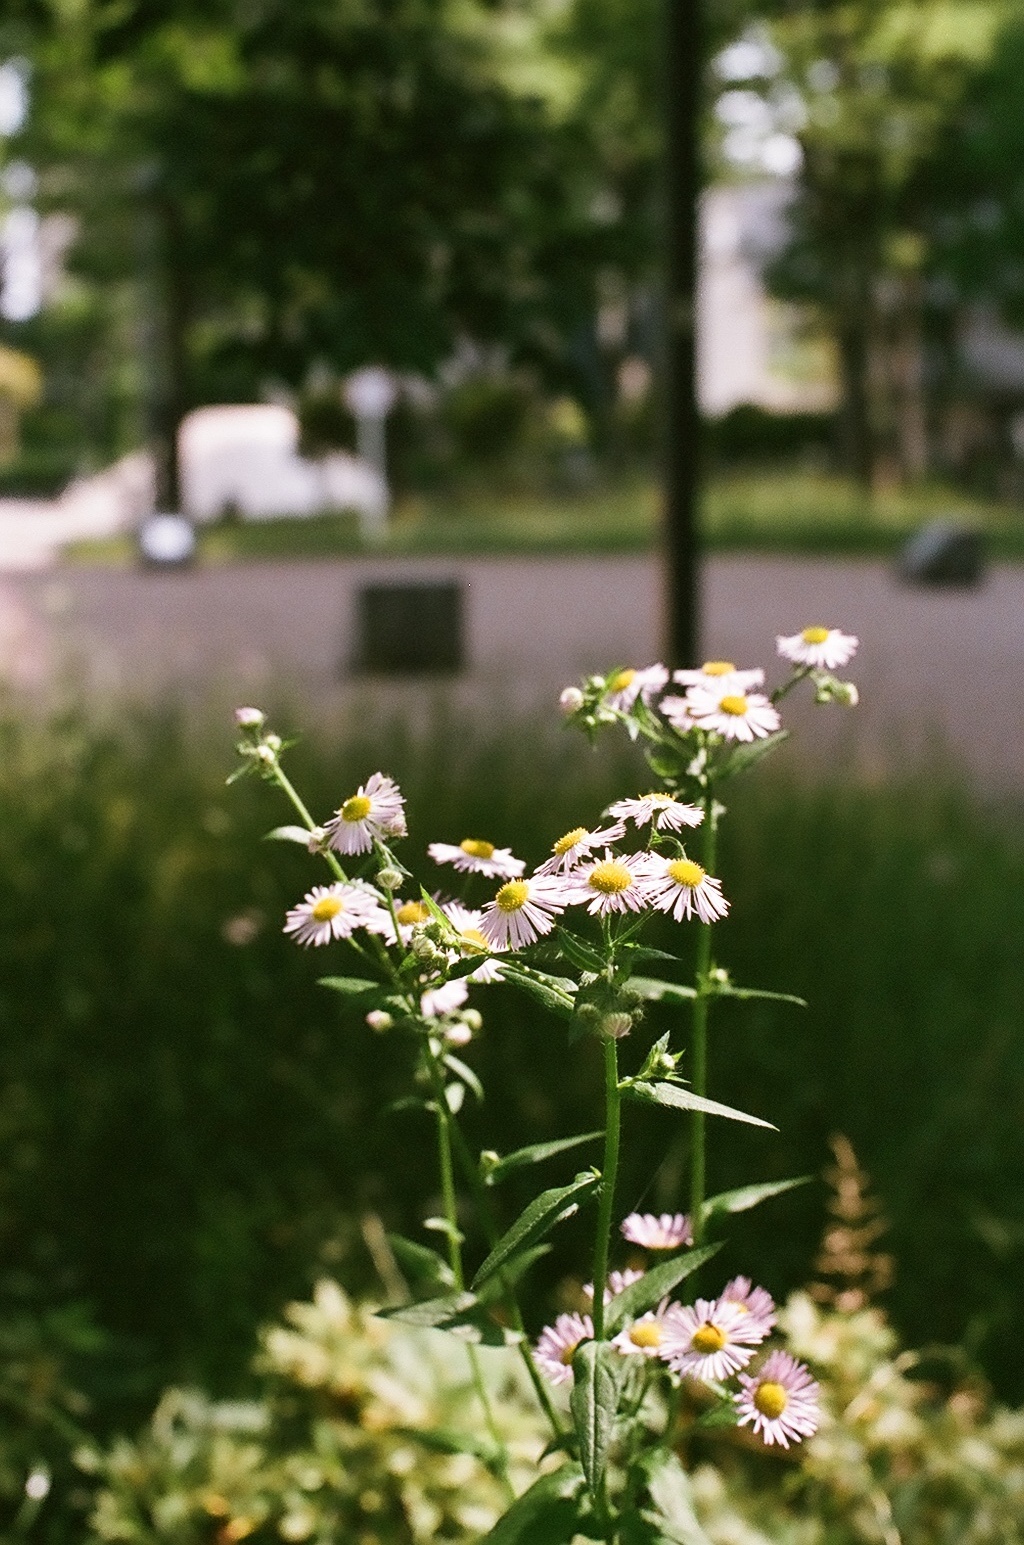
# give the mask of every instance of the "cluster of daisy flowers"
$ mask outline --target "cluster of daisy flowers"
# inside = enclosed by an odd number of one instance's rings
[[[750,1426],[765,1444],[786,1446],[814,1434],[819,1424],[818,1387],[807,1368],[782,1349],[764,1347],[776,1324],[775,1304],[767,1291],[744,1276],[736,1276],[715,1299],[698,1298],[691,1306],[665,1299],[655,1308],[632,1319],[613,1337],[610,1343],[622,1356],[649,1359],[665,1365],[670,1375],[708,1385],[732,1402],[737,1426]],[[533,1350],[538,1366],[553,1385],[571,1383],[573,1358],[580,1344],[594,1337],[593,1321],[589,1313],[564,1313],[543,1330]],[[650,1250],[669,1250],[692,1243],[689,1219],[683,1214],[654,1216],[632,1214],[620,1225],[623,1237]],[[636,1269],[610,1273],[605,1293],[606,1303],[644,1275]],[[582,1290],[592,1303],[593,1285]]]
[[[557,918],[569,907],[585,907],[590,915],[605,917],[656,909],[671,913],[678,922],[695,915],[706,924],[725,916],[729,908],[719,881],[686,855],[678,834],[703,822],[703,811],[667,793],[655,793],[614,803],[604,813],[609,823],[592,829],[578,826],[555,841],[550,856],[529,877],[520,870],[499,887],[492,901],[483,908],[480,928],[492,950],[521,950],[551,931]],[[648,842],[674,838],[667,853],[643,846],[642,829],[649,828]],[[638,850],[621,852],[622,844]]]
[[[640,731],[639,713],[656,709],[679,735],[700,729],[727,742],[748,743],[778,732],[782,722],[773,697],[764,692],[765,674],[761,668],[741,669],[729,660],[708,660],[698,669],[670,671],[660,663],[641,669],[618,670],[606,677],[592,677],[584,689],[569,687],[561,694],[561,707],[567,718],[583,713],[591,724],[624,720],[633,739]],[[836,628],[814,624],[791,636],[779,635],[776,640],[777,654],[792,665],[797,676],[811,675],[821,701],[839,700],[851,705],[858,701],[854,685],[836,681],[830,674],[848,664],[858,648],[859,639]],[[686,689],[683,693],[665,690],[671,683]]]
[[[523,949],[550,931],[566,908],[581,906],[594,916],[622,915],[656,908],[680,921],[694,917],[707,924],[725,916],[729,908],[719,881],[686,855],[679,834],[701,825],[704,812],[666,792],[616,802],[605,811],[606,824],[568,831],[553,844],[550,857],[527,876],[523,860],[483,839],[467,838],[458,844],[432,843],[427,850],[432,860],[461,872],[501,881],[492,900],[477,911],[453,901],[438,902],[464,949],[491,955]],[[315,887],[287,915],[284,931],[300,944],[317,946],[351,937],[358,928],[408,946],[416,926],[430,922],[430,913],[421,901],[390,901],[375,887],[358,878]],[[403,797],[393,780],[377,772],[311,837],[311,845],[351,858],[406,832]],[[501,972],[498,962],[483,960],[478,970],[439,989],[448,1008],[464,1001],[469,981],[491,981]],[[649,843],[669,844],[668,852],[642,846],[645,829]],[[426,1012],[444,1012],[435,993]]]

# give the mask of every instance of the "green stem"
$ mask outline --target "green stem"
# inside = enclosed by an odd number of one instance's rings
[[[708,1072],[708,1023],[710,1003],[709,980],[712,967],[712,925],[701,923],[697,947],[696,988],[693,1011],[691,1058],[691,1084],[694,1094],[707,1098]],[[701,1244],[704,1231],[703,1213],[706,1196],[706,1118],[703,1111],[694,1111],[691,1122],[691,1179],[690,1216],[694,1247]],[[709,782],[704,796],[703,851],[703,867],[710,876],[714,874],[716,855],[717,818],[713,787]]]
[[[605,1311],[604,1298],[608,1272],[609,1242],[618,1164],[621,1126],[621,1098],[618,1079],[617,1042],[610,1037],[604,1043],[606,1118],[604,1158],[594,1255],[593,1282],[593,1320],[595,1341],[603,1341]]]
[[[515,1288],[507,1279],[503,1280],[513,1328],[520,1336],[518,1347],[540,1405],[558,1442],[564,1441],[565,1433],[547,1387],[536,1365],[532,1348],[526,1334],[525,1325]],[[452,1120],[451,1126],[457,1158],[472,1192],[482,1226],[490,1248],[496,1245],[500,1236],[486,1190],[465,1138],[457,1121]]]
[[[433,1054],[429,1053],[431,1078],[434,1086],[438,1131],[438,1152],[444,1214],[447,1222],[448,1256],[456,1291],[464,1291],[465,1281],[460,1238],[457,1220],[457,1200],[454,1176],[452,1132],[457,1129],[445,1096],[444,1077]],[[508,1452],[497,1425],[476,1348],[469,1344],[467,1351],[474,1386],[495,1451],[497,1473],[503,1485],[509,1502],[513,1501],[515,1494],[508,1476]]]
[[[272,771],[275,781],[291,802],[307,830],[311,832],[317,830],[317,826],[302,799],[279,763],[275,760]],[[334,854],[330,849],[323,849],[323,855],[336,878],[343,882],[347,882],[348,876]]]

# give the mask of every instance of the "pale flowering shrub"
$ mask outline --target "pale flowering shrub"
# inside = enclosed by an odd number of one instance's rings
[[[289,1305],[284,1321],[265,1331],[255,1368],[260,1381],[259,1399],[214,1402],[195,1390],[172,1389],[164,1395],[146,1431],[134,1441],[120,1440],[104,1453],[80,1453],[80,1464],[101,1479],[90,1527],[93,1539],[152,1545],[228,1545],[241,1540],[351,1542],[355,1545],[433,1545],[434,1540],[473,1541],[492,1528],[507,1504],[507,1487],[497,1476],[487,1445],[462,1428],[458,1446],[445,1438],[462,1421],[467,1399],[465,1355],[459,1344],[437,1333],[388,1324],[350,1302],[334,1282],[320,1282],[311,1301]],[[544,1421],[518,1368],[491,1365],[485,1371],[490,1395],[501,1416],[501,1437],[510,1485],[524,1491],[535,1474]],[[416,1433],[434,1434],[426,1447]]]
[[[591,736],[615,727],[643,746],[657,787],[581,817],[536,868],[480,833],[428,844],[439,878],[428,888],[415,882],[396,845],[408,835],[404,798],[394,778],[378,768],[318,824],[281,765],[285,746],[256,709],[238,710],[240,775],[255,771],[285,793],[303,824],[276,828],[271,836],[302,845],[330,870],[330,883],[313,885],[288,912],[283,929],[302,948],[338,950],[340,965],[321,981],[351,1002],[378,1033],[410,1037],[416,1056],[415,1082],[404,1105],[424,1110],[436,1125],[440,1213],[424,1225],[441,1241],[391,1239],[413,1299],[381,1311],[389,1320],[446,1331],[465,1344],[468,1407],[486,1440],[508,1505],[492,1534],[496,1545],[545,1539],[552,1545],[581,1533],[610,1541],[655,1540],[687,1478],[676,1448],[687,1422],[745,1430],[762,1448],[787,1450],[815,1433],[819,1419],[819,1389],[811,1371],[779,1343],[774,1303],[750,1277],[737,1277],[711,1295],[709,1266],[726,1220],[800,1183],[797,1179],[709,1195],[705,1147],[706,1118],[771,1128],[768,1118],[727,1106],[709,1097],[708,1022],[717,999],[800,1001],[735,983],[713,957],[712,933],[733,905],[716,864],[722,786],[772,752],[786,737],[779,705],[792,688],[809,679],[818,702],[855,702],[855,689],[832,674],[856,649],[856,640],[833,629],[814,627],[776,642],[790,672],[770,691],[763,670],[717,660],[674,674],[661,664],[592,677],[559,700],[564,718]],[[553,1137],[510,1154],[474,1153],[458,1119],[465,1101],[486,1098],[471,1058],[487,987],[499,980],[566,1022],[568,1048],[581,1036],[595,1036],[603,1049],[605,1100],[601,1131]],[[689,1126],[689,1188],[685,1213],[618,1216],[616,1188],[625,1101],[679,1112]],[[594,1235],[588,1303],[530,1337],[520,1307],[518,1285],[559,1223],[583,1208],[592,1210]],[[520,1362],[549,1428],[549,1464],[524,1492],[517,1485],[485,1374],[483,1347],[501,1347]],[[502,1180],[600,1142],[601,1162],[541,1190],[514,1220],[501,1215]],[[643,943],[644,928],[661,914],[695,933],[696,968],[691,983],[646,974],[650,964],[678,957]],[[640,1035],[649,1002],[675,1006],[684,1025],[643,1043],[631,1074],[620,1065],[620,1043]],[[612,1267],[617,1237],[646,1250],[648,1269],[628,1276]],[[478,1453],[463,1421],[458,1447]],[[486,1243],[474,1253],[469,1225]]]

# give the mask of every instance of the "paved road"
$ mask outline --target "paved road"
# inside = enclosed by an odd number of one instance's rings
[[[412,711],[444,689],[476,716],[553,702],[560,687],[582,671],[653,660],[660,652],[662,610],[659,571],[653,558],[633,557],[377,560],[251,565],[171,575],[70,567],[0,576],[0,675],[35,693],[73,679],[77,690],[135,695],[199,689],[227,703],[280,691],[338,708],[365,697]],[[864,702],[855,715],[833,710],[823,731],[828,755],[853,759],[868,772],[883,771],[943,740],[984,785],[995,789],[1024,786],[1024,568],[999,567],[978,592],[905,589],[876,561],[720,556],[707,562],[704,587],[706,653],[748,664],[771,661],[775,634],[819,621],[857,632],[864,640],[856,671]],[[346,667],[352,653],[356,589],[369,581],[459,577],[465,589],[468,670],[448,686],[355,677]]]

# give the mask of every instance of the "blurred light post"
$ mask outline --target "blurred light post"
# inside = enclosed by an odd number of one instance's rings
[[[367,366],[348,376],[344,390],[345,400],[356,421],[357,454],[377,470],[385,488],[387,487],[386,420],[397,400],[397,388],[389,372],[378,366]],[[371,539],[381,539],[386,531],[387,507],[383,504],[378,515],[364,517],[365,534]]]
[[[667,215],[666,310],[666,383],[665,530],[666,648],[672,665],[699,665],[701,631],[698,533],[699,457],[700,426],[696,385],[696,290],[698,270],[698,213],[700,186],[699,139],[703,44],[700,0],[666,0],[667,115],[666,194]]]

